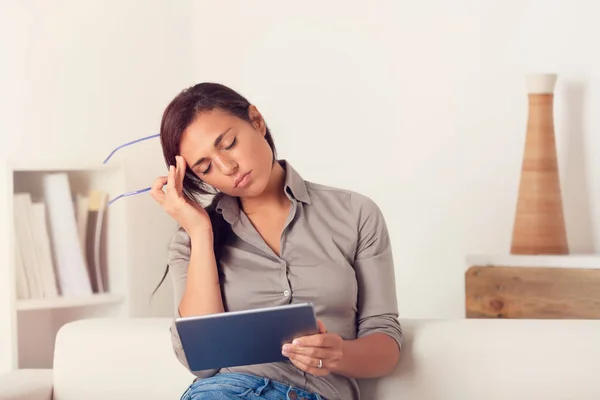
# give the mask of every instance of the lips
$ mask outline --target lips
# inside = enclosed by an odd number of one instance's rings
[[[234,183],[234,188],[238,188],[242,183],[245,184],[249,177],[251,171],[237,177]],[[244,186],[243,184],[242,186]]]

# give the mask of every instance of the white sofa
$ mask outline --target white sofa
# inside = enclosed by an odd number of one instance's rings
[[[509,400],[600,399],[600,321],[552,320],[402,320],[406,339],[402,360],[394,374],[382,379],[361,381],[362,399],[406,399]],[[70,323],[61,329],[57,338],[53,370],[20,370],[0,377],[0,400],[177,400],[193,378],[176,360],[171,348],[169,333],[170,319],[93,319]]]

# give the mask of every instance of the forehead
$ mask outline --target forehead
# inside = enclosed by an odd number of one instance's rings
[[[210,150],[213,146],[215,139],[224,132],[238,126],[242,120],[230,114],[219,109],[203,112],[197,115],[193,121],[183,132],[180,143],[180,152],[185,158],[192,157]]]

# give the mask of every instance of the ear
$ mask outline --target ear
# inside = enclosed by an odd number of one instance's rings
[[[250,105],[248,111],[248,115],[251,122],[251,123],[256,130],[261,133],[262,137],[266,135],[266,125],[264,120],[261,114],[258,110],[254,105]]]

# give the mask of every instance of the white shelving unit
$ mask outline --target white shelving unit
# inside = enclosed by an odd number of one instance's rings
[[[104,221],[103,236],[103,244],[106,248],[105,258],[109,289],[107,293],[98,293],[87,296],[60,296],[56,298],[17,299],[14,243],[14,218],[12,194],[26,192],[30,193],[34,201],[42,199],[42,177],[48,173],[63,172],[67,174],[72,193],[88,193],[92,188],[106,191],[111,198],[125,191],[125,174],[120,166],[57,165],[53,164],[25,165],[11,164],[8,169],[8,206],[7,221],[10,225],[8,252],[0,255],[0,264],[8,266],[8,281],[0,283],[0,290],[8,291],[10,300],[9,315],[0,315],[0,339],[10,341],[10,354],[4,356],[9,356],[11,369],[32,368],[52,368],[55,338],[58,331],[64,324],[75,320],[93,317],[125,317],[129,315],[129,278],[127,232],[125,207],[108,207]]]

